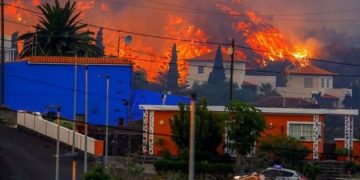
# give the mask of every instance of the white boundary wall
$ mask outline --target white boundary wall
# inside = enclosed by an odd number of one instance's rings
[[[51,138],[56,140],[57,138],[57,124],[51,122],[44,119],[40,116],[39,115],[35,115],[20,111],[18,111],[17,114],[17,125],[19,125],[35,131],[43,135]],[[60,142],[64,143],[68,145],[72,146],[73,135],[73,131],[70,129],[60,126]],[[75,132],[75,147],[80,150],[84,151],[85,149],[85,137],[82,133]],[[88,153],[95,155],[99,155],[95,153],[95,147],[96,141],[100,141],[93,138],[89,137],[87,139],[87,149]]]

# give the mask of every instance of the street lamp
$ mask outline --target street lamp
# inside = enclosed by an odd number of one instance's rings
[[[86,64],[85,69],[85,103],[84,107],[85,121],[84,127],[85,131],[85,137],[84,158],[84,175],[87,171],[87,167],[88,169],[87,162],[87,145],[88,127],[88,67]]]
[[[110,76],[108,75],[98,75],[99,78],[105,78],[106,80],[106,122],[105,126],[106,130],[105,135],[105,161],[104,159],[105,168],[108,168],[108,135],[109,135],[108,131],[109,115],[109,92],[110,80]]]
[[[75,143],[76,139],[75,137],[76,121],[77,103],[77,62],[78,64],[77,59],[78,56],[76,51],[75,61],[74,70],[74,96],[73,119],[73,130],[72,137],[73,135],[72,142],[72,153],[75,153]],[[76,157],[74,156],[72,163],[72,180],[76,180]]]

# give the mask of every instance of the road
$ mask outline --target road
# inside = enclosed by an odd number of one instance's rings
[[[0,124],[0,179],[13,180],[46,180],[55,179],[55,159],[54,155],[56,151],[56,143],[52,141],[46,140],[37,135],[15,129],[2,124]],[[60,158],[60,180],[71,180],[71,158],[67,157]],[[78,163],[77,179],[82,179],[83,168],[83,160],[79,158]],[[70,149],[61,146],[61,153],[65,153],[71,151]]]

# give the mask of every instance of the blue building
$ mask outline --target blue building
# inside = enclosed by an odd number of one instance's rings
[[[85,104],[85,67],[88,66],[88,123],[96,125],[105,125],[106,99],[106,80],[98,75],[110,75],[109,101],[109,125],[114,126],[118,126],[120,122],[127,123],[128,120],[140,120],[143,114],[139,108],[139,104],[149,104],[158,105],[163,104],[172,105],[176,105],[180,102],[189,103],[189,98],[173,95],[167,95],[166,100],[161,92],[155,92],[144,90],[132,90],[132,66],[130,62],[115,58],[63,57],[30,57],[25,60],[6,63],[5,68],[5,104],[12,109],[17,110],[26,110],[36,112],[45,113],[51,110],[50,107],[56,105],[61,107],[61,113],[62,117],[73,121],[74,102],[75,66],[77,69],[77,106],[76,114],[83,117]]]
[[[75,64],[77,68],[77,115],[84,115],[85,97],[85,66],[88,66],[88,122],[91,124],[105,124],[106,82],[105,78],[99,78],[99,75],[110,75],[109,102],[109,124],[116,127],[121,119],[126,120],[128,117],[128,107],[124,102],[130,100],[131,89],[132,67],[130,62],[115,58],[63,57],[43,57],[31,57],[21,61],[6,63],[5,70],[6,75],[5,82],[5,104],[11,108],[17,110],[22,110],[37,111],[43,113],[49,111],[49,106],[60,105],[62,118],[73,119],[74,100]]]

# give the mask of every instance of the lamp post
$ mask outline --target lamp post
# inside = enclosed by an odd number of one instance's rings
[[[72,147],[72,153],[75,153],[75,143],[76,139],[75,137],[76,121],[77,103],[77,55],[78,57],[77,52],[75,57],[74,74],[74,98],[73,121],[73,130]],[[76,158],[74,155],[72,162],[72,180],[76,180]]]
[[[188,171],[189,171],[188,175],[188,179],[190,180],[194,180],[195,174],[195,135],[195,103],[196,95],[194,94],[191,95],[190,114],[190,128],[189,147],[189,167]]]
[[[108,168],[108,135],[109,135],[108,131],[109,115],[109,94],[110,80],[110,76],[108,75],[100,75],[97,77],[101,78],[105,78],[106,80],[106,120],[105,129],[106,127],[105,134],[105,158],[104,160],[105,168]]]
[[[229,95],[229,100],[231,101],[233,98],[233,77],[234,65],[234,61],[235,45],[235,41],[236,40],[232,39],[232,46],[230,50],[229,48],[229,52],[231,56],[230,74],[230,80]]]
[[[59,180],[59,161],[60,159],[59,160],[60,153],[59,155],[60,151],[60,143],[59,139],[60,135],[60,108],[58,108],[57,115],[57,136],[56,151],[56,178],[54,179]]]
[[[87,167],[88,169],[87,162],[87,145],[88,127],[88,67],[86,64],[85,69],[85,106],[84,104],[85,111],[84,109],[85,117],[85,122],[84,126],[85,132],[85,137],[84,158],[84,175],[87,171]]]

